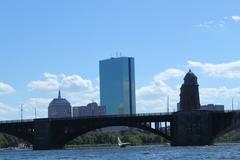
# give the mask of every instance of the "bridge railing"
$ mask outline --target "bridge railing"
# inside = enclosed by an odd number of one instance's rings
[[[99,118],[112,118],[117,117],[115,118],[122,117],[136,117],[153,116],[164,116],[171,115],[176,112],[163,112],[159,113],[145,113],[131,114],[109,115],[93,116],[81,116],[65,118],[39,118],[37,119],[42,119],[59,120],[65,120],[78,119],[82,119]],[[23,120],[6,120],[0,121],[0,124],[7,123],[15,123],[32,122],[35,120],[33,119],[25,119]],[[240,113],[240,110],[226,110],[222,111],[214,111],[212,112],[217,112],[232,113],[230,112]]]
[[[115,118],[124,117],[135,117],[152,116],[157,116],[172,115],[172,112],[164,112],[162,113],[144,113],[132,114],[128,114],[112,115],[108,115],[92,116],[83,116],[71,117],[67,118],[69,117],[57,118],[39,118],[37,119],[41,119],[58,120],[64,120],[79,119],[83,119],[100,118],[113,118],[117,117]],[[0,124],[7,123],[15,123],[32,122],[35,120],[33,119],[25,119],[23,120],[6,120],[0,121]]]
[[[8,120],[0,121],[0,124],[7,123],[15,123],[28,122],[32,122],[35,120],[31,119],[26,119],[22,120]]]
[[[240,112],[240,110],[224,110],[225,113],[234,112]]]
[[[152,116],[164,116],[171,115],[174,113],[170,112],[165,112],[161,113],[146,113],[130,114],[123,114],[113,115],[109,115],[93,116],[79,116],[68,118],[71,119],[83,119],[98,118],[112,118],[127,117],[137,117]],[[65,118],[58,118],[59,120],[62,119],[67,119]]]

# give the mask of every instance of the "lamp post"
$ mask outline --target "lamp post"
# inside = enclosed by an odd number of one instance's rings
[[[23,115],[23,104],[21,104],[21,121],[22,123]]]
[[[35,116],[35,120],[37,118],[37,114],[36,107],[34,109]]]
[[[167,96],[167,113],[169,113],[169,96]]]

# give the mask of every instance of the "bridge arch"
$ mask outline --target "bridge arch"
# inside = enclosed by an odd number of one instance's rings
[[[25,143],[29,144],[33,144],[28,140],[24,138],[26,137],[21,137],[17,135],[6,133],[8,132],[0,132],[1,136],[3,136],[3,138],[7,139],[7,144],[4,146],[2,147],[10,147],[14,144],[15,145],[17,145],[18,141],[20,143],[24,143],[25,145]]]
[[[78,137],[79,136],[95,130],[97,129],[101,129],[107,127],[121,127],[119,126],[103,126],[105,127],[101,127],[87,130],[83,132],[80,131],[73,134],[65,139],[63,143],[66,144],[70,141]],[[150,132],[162,137],[170,141],[171,140],[168,136],[163,133],[159,132],[154,129],[146,127],[142,127],[130,126],[125,126],[123,127],[128,127],[135,128]]]
[[[214,137],[214,141],[219,140],[220,140],[220,138],[226,134],[230,133],[235,130],[238,129],[240,129],[240,123],[238,122],[239,123],[234,123],[229,126],[228,126],[222,130],[219,131]]]
[[[79,136],[88,132],[107,127],[112,127],[123,126],[140,129],[143,130],[148,131],[155,134],[160,136],[170,141],[171,141],[170,128],[170,126],[167,126],[167,128],[155,128],[149,123],[140,123],[132,122],[134,123],[127,122],[129,123],[123,122],[113,122],[109,123],[94,123],[90,125],[83,125],[78,127],[73,124],[71,125],[65,125],[67,126],[60,128],[63,130],[56,129],[56,135],[55,144],[59,144],[59,145],[63,146],[69,142],[70,141],[78,137]],[[63,134],[58,134],[61,133]]]
[[[213,128],[213,139],[214,141],[225,134],[230,132],[236,129],[240,128],[240,112],[227,112],[225,113],[218,113],[214,115],[213,116],[212,124]],[[217,117],[219,118],[216,118]]]
[[[171,141],[172,138],[170,126],[168,126],[172,123],[173,117],[171,114],[139,114],[137,115],[122,115],[90,117],[64,118],[54,119],[48,118],[36,119],[32,120],[14,121],[0,121],[0,131],[18,137],[27,141],[33,144],[33,148],[34,150],[63,148],[66,143],[71,140],[87,132],[101,128],[115,126],[126,126],[140,129],[149,131],[167,139]],[[161,127],[161,123],[165,124],[164,127],[165,128]]]
[[[9,121],[14,123],[9,123],[7,120],[6,123],[0,123],[0,133],[7,134],[18,138],[28,142],[32,144],[33,144],[33,140],[34,126],[32,122],[33,121],[27,121],[23,123],[18,123],[18,121]]]

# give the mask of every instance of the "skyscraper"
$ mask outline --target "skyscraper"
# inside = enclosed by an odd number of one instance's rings
[[[112,58],[104,60],[101,60],[99,65],[100,71],[100,101],[101,105],[106,106],[106,114],[108,115],[121,114],[134,114],[136,113],[135,90],[135,83],[134,58],[130,57],[120,57],[116,58]]]

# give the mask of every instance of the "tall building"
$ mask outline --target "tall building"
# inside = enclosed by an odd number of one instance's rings
[[[98,116],[105,115],[106,113],[106,107],[104,106],[97,106],[99,105],[95,102],[94,102],[87,104],[87,106],[74,106],[73,109],[73,117],[77,117],[90,116]]]
[[[198,88],[197,76],[189,70],[189,72],[185,75],[184,79],[184,83],[182,85],[180,91],[181,89],[180,98],[180,110],[183,111],[187,111],[196,110],[200,109],[199,89]]]
[[[100,102],[102,106],[106,106],[106,114],[108,115],[123,114],[134,114],[136,113],[135,90],[135,83],[134,58],[130,57],[120,57],[116,58],[112,58],[104,60],[101,60],[99,65],[100,71]]]
[[[59,90],[58,94],[58,98],[53,99],[50,103],[48,107],[48,118],[67,118],[71,117],[71,105],[66,99],[62,98],[61,97],[61,93]]]

